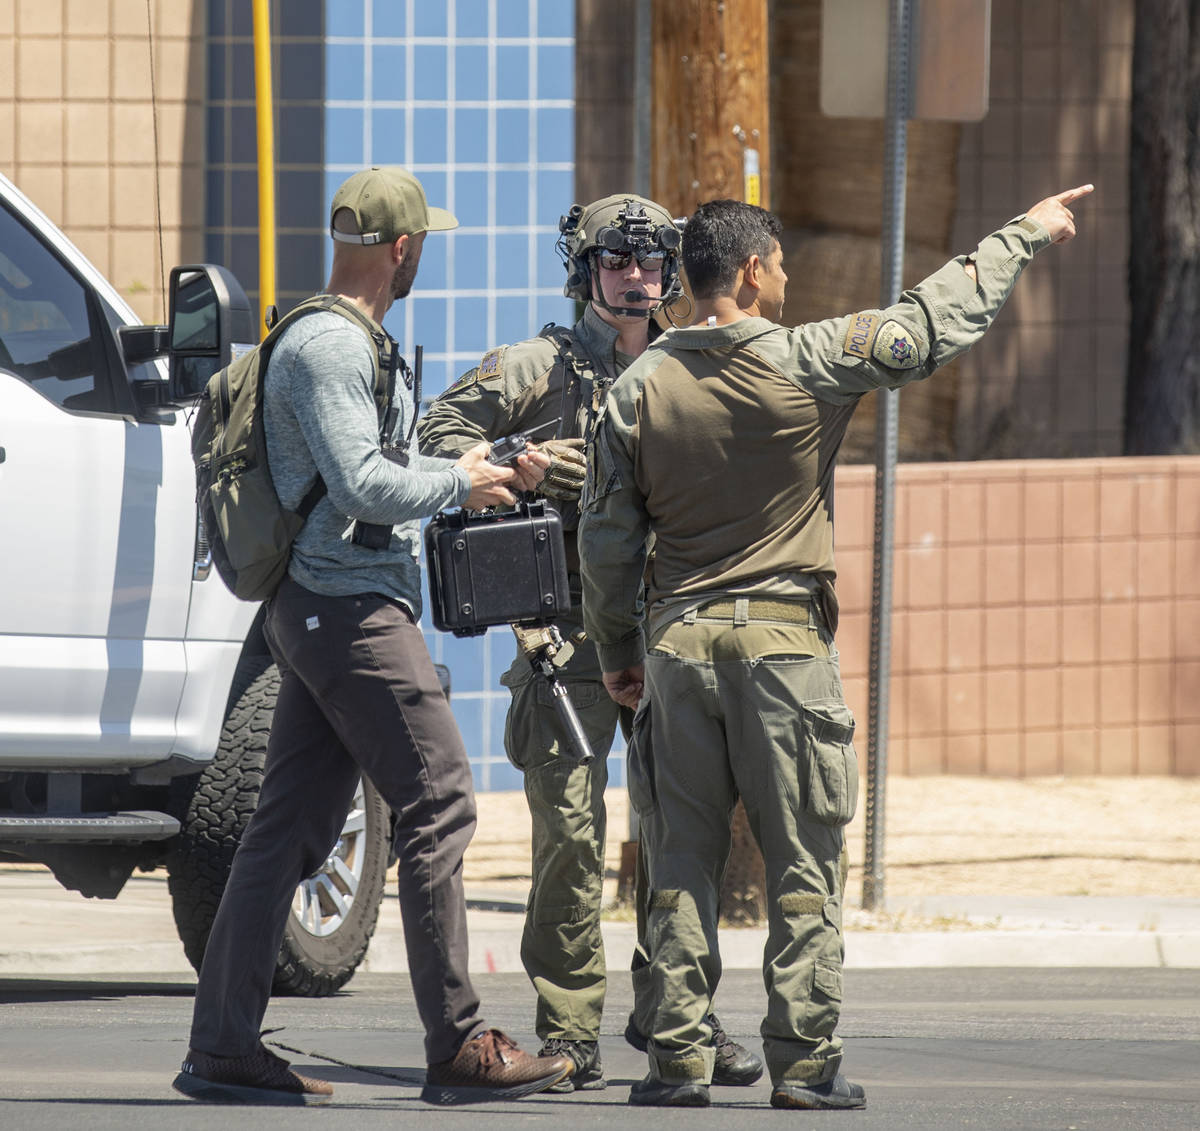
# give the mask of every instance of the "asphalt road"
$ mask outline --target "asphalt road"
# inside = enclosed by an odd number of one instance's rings
[[[853,1113],[773,1112],[765,1082],[748,1089],[714,1088],[712,1109],[649,1111],[627,1105],[629,1085],[645,1073],[645,1061],[618,1036],[631,1001],[626,978],[612,978],[602,1048],[610,1084],[606,1091],[455,1109],[432,1109],[418,1100],[423,1063],[422,1045],[405,975],[360,975],[331,1000],[275,999],[266,1025],[284,1028],[270,1036],[297,1065],[338,1085],[333,1106],[311,1109],[214,1108],[184,1100],[168,1086],[185,1051],[192,980],[174,976],[0,980],[0,1127],[16,1129],[107,1128],[383,1128],[418,1117],[426,1127],[458,1131],[525,1126],[738,1128],[760,1125],[824,1126],[830,1121],[859,1128],[1188,1129],[1200,1127],[1200,969],[970,969],[848,970],[841,1032],[846,1041],[846,1073],[867,1088],[868,1109]],[[476,978],[489,1020],[530,1046],[531,996],[523,974],[484,974]],[[729,971],[716,1005],[728,1030],[753,1046],[764,995],[756,972]]]

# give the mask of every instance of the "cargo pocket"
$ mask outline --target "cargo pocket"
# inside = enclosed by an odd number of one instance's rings
[[[832,964],[818,960],[815,965],[814,980],[814,988],[825,996],[829,1001],[839,1004],[843,1001],[843,976],[841,968]]]
[[[807,791],[806,810],[816,821],[833,826],[845,826],[853,817],[857,806],[858,786],[858,760],[852,741],[855,727],[853,716],[846,704],[838,699],[807,704],[801,707],[801,714],[807,763]]]
[[[652,757],[650,699],[644,696],[634,716],[627,752],[627,789],[630,803],[639,814],[644,814],[655,808],[656,798]]]
[[[534,672],[528,662],[518,657],[511,668],[500,677],[501,684],[509,688],[513,699],[505,721],[505,750],[510,762],[523,772],[550,764],[562,762],[571,767],[576,764],[566,751],[569,740],[557,712],[554,694],[544,677]],[[608,703],[608,696],[601,683],[590,680],[561,680],[590,742],[593,737],[585,720],[598,703]]]
[[[507,757],[514,766],[523,772],[539,761],[546,761],[545,750],[547,744],[537,703],[535,676],[528,662],[519,657],[511,668],[501,675],[500,682],[509,689],[512,699],[505,721],[504,746]]]

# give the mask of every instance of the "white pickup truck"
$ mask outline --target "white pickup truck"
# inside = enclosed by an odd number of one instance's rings
[[[172,276],[173,322],[184,281],[193,322],[216,331],[186,343],[187,328],[144,327],[117,292],[36,206],[0,175],[0,861],[42,862],[67,887],[90,897],[115,898],[133,871],[166,867],[176,924],[188,958],[197,969],[238,841],[257,799],[278,676],[261,634],[261,607],[234,599],[213,569],[198,521],[187,418],[190,393],[199,392],[205,375],[229,360],[233,343],[259,340],[245,294],[225,269],[204,267]],[[390,813],[367,783],[351,806],[341,839],[322,868],[298,887],[277,967],[276,992],[331,994],[348,980],[362,960],[375,925],[390,854]],[[186,345],[178,379],[162,360],[172,343]]]

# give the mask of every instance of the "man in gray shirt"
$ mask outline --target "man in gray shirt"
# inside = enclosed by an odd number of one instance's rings
[[[417,624],[421,612],[418,521],[447,506],[481,507],[515,501],[506,484],[529,488],[550,462],[542,454],[524,455],[511,470],[489,464],[485,442],[453,461],[405,451],[414,405],[397,393],[392,434],[383,438],[375,396],[377,351],[396,348],[380,324],[391,304],[411,290],[426,233],[458,226],[451,213],[428,206],[420,182],[399,166],[357,172],[337,190],[330,214],[335,259],[327,289],[373,322],[370,337],[358,323],[329,310],[308,313],[283,333],[270,358],[264,384],[264,417],[272,478],[282,505],[295,510],[320,477],[326,489],[294,542],[287,576],[267,605],[264,632],[282,674],[259,803],[241,843],[211,932],[197,988],[190,1047],[174,1087],[195,1099],[229,1103],[320,1103],[333,1094],[329,1083],[301,1076],[261,1043],[260,1032],[282,935],[296,884],[323,863],[337,839],[360,774],[367,775],[394,813],[400,899],[414,995],[426,1033],[427,1078],[422,1098],[434,1104],[516,1097],[547,1089],[572,1071],[567,1057],[531,1057],[482,1020],[468,973],[462,858],[475,827],[475,804],[467,755]]]

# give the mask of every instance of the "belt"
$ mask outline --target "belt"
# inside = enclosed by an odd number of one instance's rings
[[[787,601],[764,598],[718,599],[694,611],[697,618],[730,620],[735,624],[746,623],[748,619],[771,621],[803,625],[814,624],[811,601]],[[691,619],[685,615],[684,621]]]

